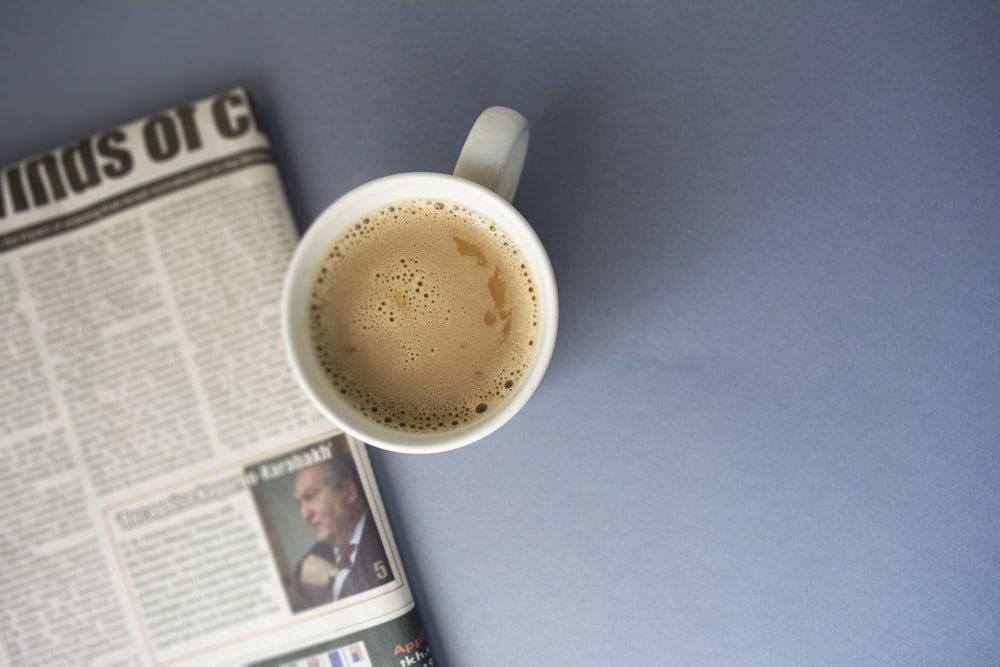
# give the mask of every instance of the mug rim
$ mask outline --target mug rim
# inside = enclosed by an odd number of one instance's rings
[[[554,273],[548,256],[534,229],[513,205],[488,188],[453,175],[427,172],[405,172],[374,179],[352,189],[336,199],[315,218],[298,243],[286,273],[282,294],[282,330],[285,350],[298,384],[322,414],[350,435],[366,443],[386,450],[404,453],[433,453],[453,450],[485,438],[510,420],[522,408],[538,387],[551,359],[558,327],[558,299]],[[315,357],[310,335],[307,311],[309,291],[319,262],[334,236],[366,212],[390,202],[421,197],[438,197],[468,206],[499,224],[522,251],[533,273],[540,300],[538,333],[527,369],[515,389],[496,410],[479,420],[442,432],[416,433],[385,427],[362,415],[339,396],[327,379]]]

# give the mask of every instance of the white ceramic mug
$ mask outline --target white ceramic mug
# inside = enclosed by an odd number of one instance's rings
[[[556,283],[550,261],[535,231],[511,204],[522,172],[528,141],[528,123],[520,113],[504,107],[489,107],[476,120],[460,153],[453,175],[432,173],[405,173],[384,177],[359,186],[334,202],[312,223],[297,248],[286,277],[283,295],[283,329],[286,348],[297,380],[320,411],[344,431],[365,442],[389,450],[408,453],[431,453],[454,449],[482,439],[511,419],[525,404],[537,388],[549,364],[557,336],[558,308]],[[332,240],[367,212],[394,201],[421,198],[437,198],[454,202],[478,212],[499,225],[520,250],[534,277],[538,307],[538,330],[531,357],[519,381],[498,407],[479,419],[452,429],[438,432],[410,432],[386,426],[362,414],[331,385],[315,352],[309,323],[310,291],[320,263]]]

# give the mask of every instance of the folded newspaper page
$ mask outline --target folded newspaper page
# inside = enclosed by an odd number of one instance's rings
[[[433,665],[363,444],[335,431],[298,390],[282,349],[278,312],[282,279],[298,238],[266,137],[258,126],[245,90],[237,89],[128,124],[6,167],[0,178],[0,665],[307,665],[328,666]]]

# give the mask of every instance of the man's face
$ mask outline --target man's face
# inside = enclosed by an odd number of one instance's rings
[[[348,542],[359,517],[357,512],[358,492],[354,483],[350,481],[345,482],[336,487],[329,486],[325,481],[321,465],[315,465],[298,472],[295,482],[295,493],[300,509],[300,514],[313,531],[318,540],[337,546],[342,546]]]

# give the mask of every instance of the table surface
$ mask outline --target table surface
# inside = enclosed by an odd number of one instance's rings
[[[408,170],[450,171],[467,129],[482,107],[501,103],[521,110],[532,124],[532,143],[517,203],[549,249],[561,292],[561,332],[548,374],[523,413],[485,441],[459,451],[423,457],[373,452],[373,462],[440,665],[996,665],[1000,660],[1000,34],[1000,5],[994,2],[633,2],[62,2],[0,2],[0,163],[6,164],[114,125],[234,86],[247,85],[274,145],[300,229],[339,194],[373,177]]]

